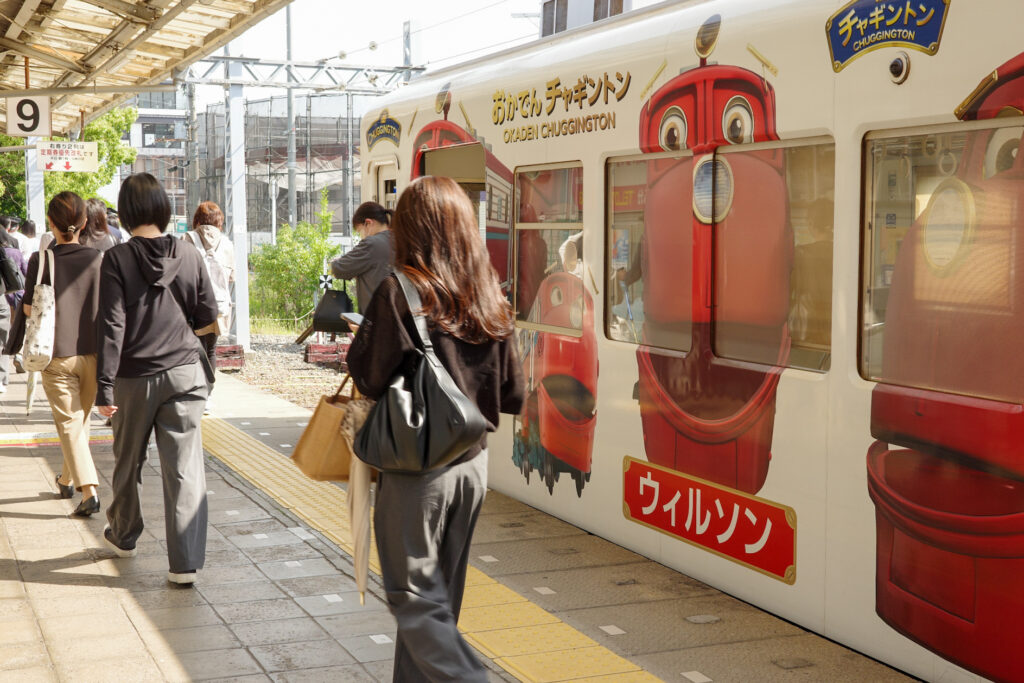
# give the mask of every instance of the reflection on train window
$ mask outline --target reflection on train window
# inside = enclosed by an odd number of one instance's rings
[[[740,145],[723,149],[712,159],[702,158],[695,173],[695,196],[708,198],[708,214],[714,214],[713,348],[719,357],[826,372],[830,367],[835,156],[832,141],[820,144],[792,143],[777,147],[746,149]],[[708,188],[698,187],[702,178],[709,178]]]
[[[987,129],[960,126],[929,134],[894,137],[868,135],[866,142],[861,310],[861,374],[867,378],[895,384],[1014,402],[1024,400],[1024,357],[1018,347],[1024,332],[1024,240],[1021,236],[1024,225],[1024,159],[1018,154],[1024,132],[1019,118],[993,120]]]
[[[694,310],[691,301],[693,271],[692,154],[680,155],[656,155],[608,162],[606,169],[606,240],[605,331],[608,338],[687,352],[690,348]]]
[[[517,321],[520,327],[579,335],[583,328],[584,294],[583,276],[582,169],[578,166],[519,171],[515,179],[518,199],[515,229],[515,296]]]

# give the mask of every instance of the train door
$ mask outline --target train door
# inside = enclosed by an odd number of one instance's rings
[[[510,265],[509,234],[511,221],[509,207],[512,192],[511,173],[478,143],[468,143],[423,150],[417,157],[418,166],[414,171],[414,175],[431,175],[451,177],[465,190],[473,205],[481,236],[485,240],[492,262],[503,288],[508,292]]]
[[[373,200],[379,203],[388,209],[394,209],[397,203],[397,165],[392,161],[380,163],[375,163],[372,172],[374,179],[374,195]]]

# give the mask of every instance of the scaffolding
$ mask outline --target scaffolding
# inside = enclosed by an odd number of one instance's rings
[[[328,93],[295,96],[295,110],[297,221],[317,222],[321,189],[327,188],[328,210],[332,212],[332,237],[337,240],[350,234],[351,212],[360,202],[359,119],[373,97]],[[245,102],[245,142],[247,229],[250,248],[273,240],[277,227],[288,221],[288,133],[287,96]],[[205,199],[225,207],[225,105],[219,103],[198,114],[195,129],[195,163],[198,167],[198,181],[188,200],[190,207]],[[352,188],[352,198],[347,197],[346,187]]]

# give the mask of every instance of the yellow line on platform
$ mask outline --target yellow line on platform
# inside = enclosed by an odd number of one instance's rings
[[[655,682],[661,680],[615,654],[479,570],[470,565],[467,575],[466,589],[459,627],[472,644],[519,680],[538,683],[554,683],[558,681],[621,681],[631,683]],[[204,448],[278,503],[319,531],[352,557],[353,551],[345,491],[334,484],[310,480],[284,455],[221,419],[208,417],[202,423]],[[379,576],[380,570],[376,549],[371,547],[370,569]]]
[[[52,445],[59,445],[60,441],[58,437],[37,437],[30,434],[23,435],[14,435],[0,438],[0,447],[18,446],[25,447],[34,447]],[[113,443],[113,435],[105,435],[89,436],[89,443]]]

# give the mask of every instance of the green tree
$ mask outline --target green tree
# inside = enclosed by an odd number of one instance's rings
[[[276,244],[264,244],[252,253],[253,276],[250,282],[250,301],[252,316],[258,318],[300,318],[312,309],[321,274],[325,273],[325,264],[340,253],[340,247],[329,242],[333,212],[328,210],[327,189],[321,190],[320,207],[315,225],[301,220],[295,227],[285,224],[278,230]]]
[[[110,111],[87,125],[83,140],[98,142],[99,170],[93,173],[46,172],[44,176],[45,198],[47,202],[56,194],[65,190],[74,191],[84,198],[94,197],[98,190],[112,181],[119,167],[134,162],[137,151],[122,142],[123,137],[137,117],[137,110],[133,108],[118,108]],[[0,153],[0,213],[19,215],[25,215],[26,204],[24,151]],[[24,144],[25,139],[0,135],[0,146],[15,146]]]

